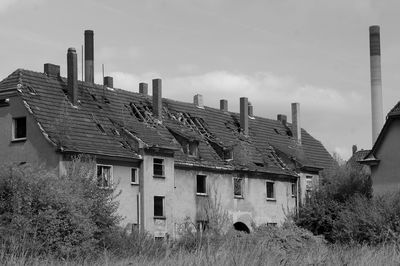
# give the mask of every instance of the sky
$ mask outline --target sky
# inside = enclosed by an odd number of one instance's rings
[[[0,0],[0,79],[5,78],[18,68],[22,68],[42,72],[44,63],[60,64],[62,76],[66,76],[66,55],[68,47],[75,47],[81,62],[81,47],[84,41],[84,29],[94,30],[95,46],[95,81],[102,84],[102,63],[106,74],[114,78],[114,87],[137,91],[139,82],[151,83],[153,78],[163,78],[163,97],[192,103],[194,94],[202,94],[206,106],[219,108],[219,99],[228,99],[230,111],[239,112],[239,97],[248,97],[253,106],[255,115],[275,119],[278,114],[286,114],[291,122],[290,103],[299,101],[301,112],[301,126],[322,143],[331,154],[336,153],[343,159],[351,157],[351,148],[354,143],[361,149],[370,149],[372,145],[371,120],[369,53],[369,25],[381,25],[381,37],[383,104],[385,115],[400,99],[400,75],[396,75],[400,67],[400,37],[398,33],[400,1],[346,0],[255,0],[251,1],[233,0],[67,0]]]

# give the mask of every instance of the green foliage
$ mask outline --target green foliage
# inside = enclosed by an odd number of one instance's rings
[[[41,166],[23,166],[17,167],[5,166],[0,169],[0,240],[5,249],[12,249],[12,244],[19,241],[27,252],[42,254],[46,253],[58,256],[75,256],[90,252],[100,241],[105,233],[113,227],[120,219],[115,214],[117,206],[113,199],[115,194],[113,190],[99,189],[96,185],[94,170],[94,162],[88,158],[78,157],[73,159],[67,168],[66,175],[60,177],[57,173],[47,171]]]

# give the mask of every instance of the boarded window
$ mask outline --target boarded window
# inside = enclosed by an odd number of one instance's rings
[[[26,132],[26,117],[21,117],[19,118],[14,118],[13,121],[13,140],[16,140],[25,139],[27,135]]]
[[[275,183],[271,181],[267,181],[266,184],[266,189],[267,199],[275,199]]]
[[[153,160],[153,172],[154,176],[160,177],[164,177],[164,161],[163,159],[155,158]]]
[[[206,176],[202,175],[197,175],[197,194],[205,194],[207,193],[206,188]]]
[[[112,186],[112,170],[111,172],[112,167],[107,165],[97,165],[97,183],[99,187],[104,188],[111,188]]]
[[[154,196],[154,217],[164,217],[164,200],[165,198],[161,196]]]
[[[238,197],[242,198],[243,196],[243,179],[241,178],[234,178],[234,197]]]

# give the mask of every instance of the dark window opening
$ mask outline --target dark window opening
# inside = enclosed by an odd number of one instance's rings
[[[243,179],[241,178],[234,178],[234,197],[241,197],[239,198],[243,197]]]
[[[154,217],[164,217],[164,197],[160,196],[154,196]]]
[[[291,183],[291,191],[292,197],[296,197],[297,191],[297,187],[295,182]]]
[[[19,118],[14,118],[13,121],[13,140],[24,139],[25,139],[27,134],[26,129],[26,117],[21,117]]]
[[[112,186],[112,181],[111,166],[101,165],[97,165],[97,185],[101,188],[111,188]]]
[[[198,144],[195,142],[189,142],[189,146],[188,153],[190,156],[197,157],[198,155]]]
[[[230,160],[234,159],[233,158],[233,151],[230,149],[226,149],[224,150],[223,151],[223,157],[224,157],[223,159],[227,161]]]
[[[9,99],[7,98],[5,99],[0,99],[0,107],[7,106],[9,106]]]
[[[260,167],[264,167],[264,164],[263,163],[255,162],[254,163],[255,165]]]
[[[234,228],[235,230],[247,233],[250,233],[250,230],[245,224],[241,222],[238,222],[234,224]]]
[[[131,168],[131,184],[137,184],[139,183],[137,172],[138,174],[137,168]]]
[[[202,232],[207,230],[208,228],[209,230],[209,221],[205,220],[201,221],[197,221],[196,223],[196,227],[198,231]]]
[[[206,187],[206,176],[202,175],[197,175],[197,190],[197,194],[207,194]]]
[[[268,181],[266,183],[266,189],[267,199],[275,199],[274,182]]]
[[[153,160],[153,172],[154,176],[163,177],[164,175],[164,161],[163,159],[155,158]]]

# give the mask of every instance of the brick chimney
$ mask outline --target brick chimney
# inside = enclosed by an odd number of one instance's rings
[[[145,83],[141,82],[143,83],[139,83],[139,93],[147,95],[148,93],[148,85],[149,84]]]
[[[68,97],[71,103],[75,106],[77,105],[78,99],[78,79],[77,60],[77,56],[75,48],[70,48],[68,49],[67,58],[67,75]]]
[[[226,112],[228,112],[228,101],[225,99],[221,99],[220,102],[220,110]]]
[[[282,114],[278,114],[277,116],[277,120],[281,122],[285,127],[287,123],[287,116]]]
[[[49,63],[45,63],[47,64],[44,64],[44,72],[47,76],[52,77],[59,77],[60,75],[60,66],[58,65],[53,64]]]
[[[298,103],[293,103],[291,104],[292,118],[292,130],[293,138],[298,142],[296,143],[301,144],[301,133],[300,114],[300,104]]]
[[[248,108],[248,98],[246,97],[241,97],[240,100],[240,124],[243,134],[248,135],[249,131],[249,127]]]
[[[94,32],[91,30],[85,30],[84,34],[85,40],[85,81],[87,82],[94,83]]]
[[[103,80],[103,84],[108,87],[111,88],[113,88],[113,77],[107,76],[105,76]]]
[[[357,149],[357,145],[353,145],[352,148],[352,154],[354,155],[356,153],[358,148]]]
[[[193,99],[193,102],[196,107],[200,108],[204,108],[203,101],[203,96],[200,94],[196,94]]]
[[[154,79],[152,80],[152,84],[153,96],[152,94],[153,102],[153,115],[159,119],[160,121],[162,118],[162,80],[160,79]]]

